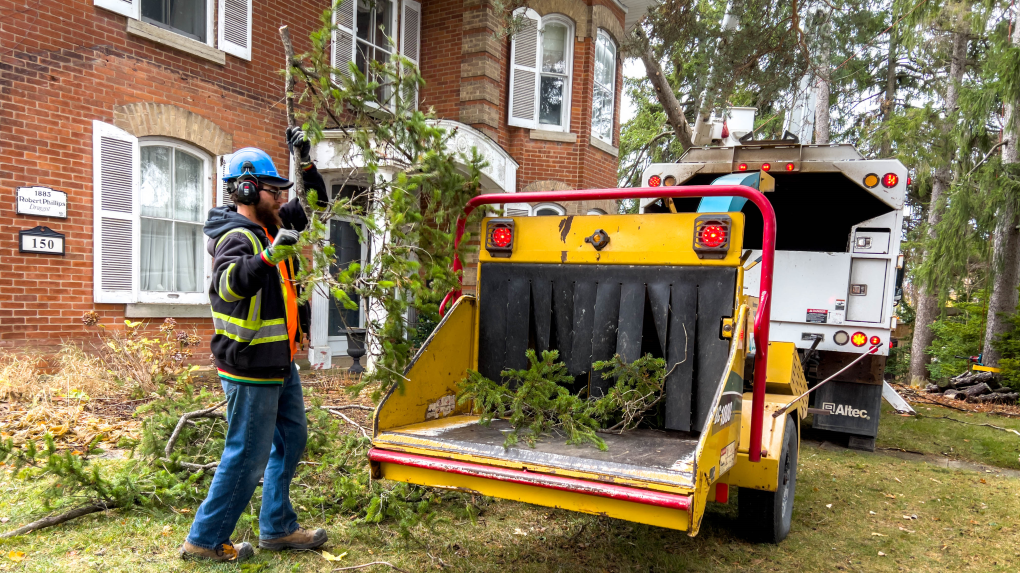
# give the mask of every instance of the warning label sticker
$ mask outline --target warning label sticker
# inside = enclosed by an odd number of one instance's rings
[[[829,311],[825,309],[807,309],[806,316],[806,322],[811,323],[826,323],[827,321]]]

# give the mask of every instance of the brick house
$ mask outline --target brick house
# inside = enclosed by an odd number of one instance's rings
[[[0,241],[0,350],[55,349],[65,340],[87,337],[79,320],[83,312],[95,310],[107,326],[129,319],[159,322],[170,316],[207,340],[212,335],[207,293],[211,265],[200,229],[208,209],[227,200],[218,176],[232,150],[250,145],[266,149],[282,170],[288,165],[280,75],[283,59],[277,29],[287,23],[299,52],[330,2],[286,2],[271,0],[42,0],[27,7],[11,0],[0,1],[0,221],[9,230]],[[616,186],[623,32],[645,9],[647,0],[633,0],[629,9],[618,0],[533,0],[523,14],[526,24],[514,38],[497,38],[498,18],[485,0],[380,0],[373,4],[347,2],[337,10],[333,56],[339,61],[383,57],[391,50],[379,28],[397,41],[397,49],[420,65],[426,84],[419,94],[419,106],[434,108],[443,125],[457,130],[454,146],[479,149],[489,160],[484,182],[485,192],[516,194],[505,206],[515,216],[610,212],[614,205],[529,204],[524,196],[528,191]],[[312,343],[322,363],[345,352],[346,340],[338,327],[339,315],[324,298],[313,299]],[[332,191],[339,192],[341,148],[328,136],[312,152]],[[63,236],[63,253],[23,252],[26,239],[14,231],[42,237],[42,227]],[[32,210],[30,194],[66,194],[66,213]],[[350,229],[339,225],[333,237],[351,259],[368,255],[368,246],[350,245]]]

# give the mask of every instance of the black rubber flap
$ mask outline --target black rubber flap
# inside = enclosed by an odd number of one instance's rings
[[[574,376],[588,376],[593,361],[609,359],[616,352],[629,361],[637,358],[643,348],[667,359],[665,418],[667,428],[682,431],[699,430],[711,413],[712,401],[726,365],[729,340],[721,337],[721,318],[732,317],[736,272],[734,268],[601,265],[486,263],[481,267],[479,288],[479,370],[485,376],[498,380],[504,367],[523,368],[526,364],[523,352],[528,348],[559,350],[561,359]],[[598,395],[610,385],[597,372],[591,377],[592,393]],[[641,340],[650,336],[658,339],[654,341]]]

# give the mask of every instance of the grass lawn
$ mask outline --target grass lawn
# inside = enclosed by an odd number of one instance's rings
[[[880,431],[876,442],[879,447],[895,448],[974,462],[1005,468],[1020,469],[1020,435],[987,427],[974,426],[966,424],[989,424],[1009,429],[1020,431],[1020,419],[979,413],[962,412],[938,406],[919,403],[912,404],[919,416],[899,416],[883,400]],[[964,424],[940,418],[944,416],[968,423]]]
[[[244,565],[182,563],[175,554],[189,527],[195,508],[150,513],[117,511],[90,516],[50,529],[0,542],[0,571],[264,571],[320,571],[382,560],[408,571],[434,570],[515,572],[536,571],[893,571],[1017,571],[1020,567],[1020,480],[983,473],[944,469],[923,462],[905,461],[881,454],[824,450],[805,444],[802,449],[792,534],[778,546],[748,544],[739,535],[735,499],[728,505],[711,504],[698,537],[690,538],[683,533],[594,516],[494,500],[487,503],[478,523],[448,521],[431,530],[416,528],[413,540],[404,540],[389,526],[354,526],[338,521],[324,522],[306,511],[300,516],[305,527],[326,527],[330,534],[329,552],[346,555],[340,562],[328,562],[317,552],[274,554],[260,551]],[[994,430],[930,420],[911,423],[883,415],[883,443],[921,450],[915,441],[950,443],[942,430],[978,443],[993,438],[1014,445],[1020,438]],[[0,471],[0,518],[9,517],[4,530],[40,512],[37,486]],[[967,450],[979,460],[990,448]],[[11,551],[25,553],[22,560],[12,560]],[[389,567],[378,566],[361,571],[390,571]],[[1004,425],[1000,417],[991,422]]]

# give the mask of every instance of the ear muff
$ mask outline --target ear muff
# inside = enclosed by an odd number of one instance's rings
[[[256,176],[252,174],[254,167],[250,162],[245,162],[243,166],[244,173],[234,181],[236,200],[240,204],[251,205],[259,203],[259,189],[258,180]]]

